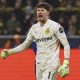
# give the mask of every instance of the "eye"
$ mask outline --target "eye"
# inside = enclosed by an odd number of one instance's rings
[[[41,10],[36,10],[39,11]]]
[[[40,10],[43,11],[45,10]]]

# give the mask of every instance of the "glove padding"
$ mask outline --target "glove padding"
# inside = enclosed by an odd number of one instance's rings
[[[4,49],[1,53],[1,58],[6,59],[8,57],[9,53],[7,49]]]
[[[6,50],[8,49],[4,49],[1,53],[1,58],[5,59],[10,55],[14,53],[12,49]]]
[[[62,78],[66,77],[69,73],[69,61],[68,60],[64,60],[63,65],[60,67],[58,71],[60,75]]]

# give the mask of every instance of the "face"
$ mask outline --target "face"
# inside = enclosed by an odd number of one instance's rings
[[[45,21],[48,17],[49,15],[49,11],[45,10],[47,9],[41,8],[37,8],[37,20],[41,22]]]

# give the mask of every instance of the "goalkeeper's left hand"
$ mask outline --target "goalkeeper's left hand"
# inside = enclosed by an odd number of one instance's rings
[[[68,60],[64,60],[63,65],[60,67],[58,71],[60,75],[62,78],[66,77],[69,73],[69,61]]]

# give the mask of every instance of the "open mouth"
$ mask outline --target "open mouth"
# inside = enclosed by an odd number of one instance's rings
[[[37,16],[40,17],[44,17],[41,15]]]

